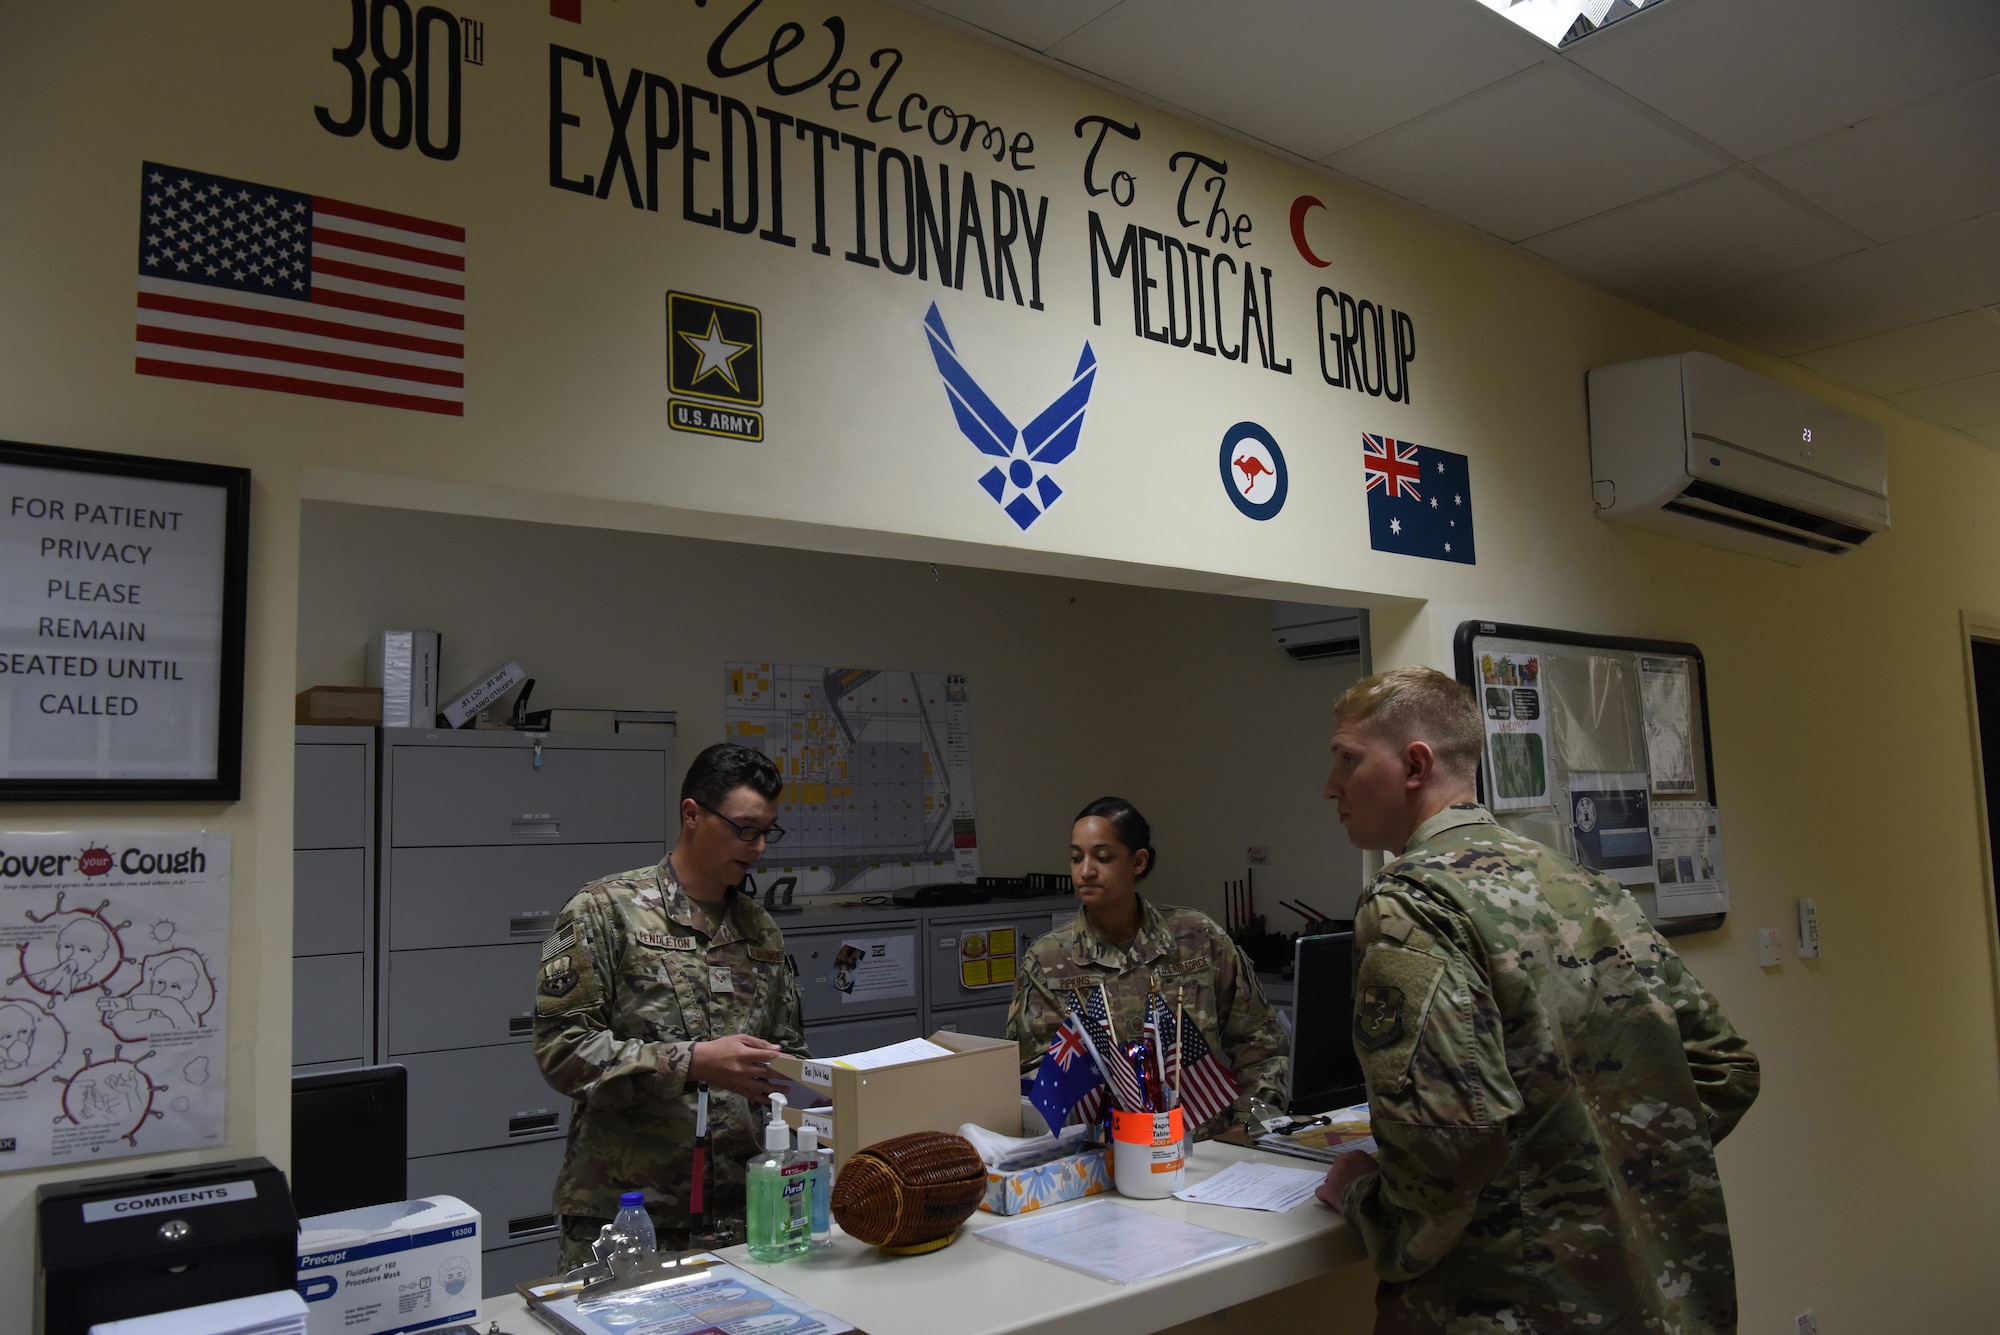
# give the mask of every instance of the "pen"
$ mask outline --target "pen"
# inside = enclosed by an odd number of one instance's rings
[[[706,1080],[696,1083],[696,1119],[693,1161],[693,1177],[690,1202],[692,1234],[699,1236],[704,1230],[704,1191],[708,1138],[708,1104],[709,1090]]]

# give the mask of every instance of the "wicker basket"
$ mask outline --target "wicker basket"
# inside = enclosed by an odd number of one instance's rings
[[[884,1141],[856,1152],[842,1166],[831,1196],[831,1212],[843,1231],[856,1239],[898,1253],[926,1251],[947,1245],[960,1224],[975,1211],[985,1192],[985,1166],[973,1146],[961,1136],[939,1132],[918,1132]]]

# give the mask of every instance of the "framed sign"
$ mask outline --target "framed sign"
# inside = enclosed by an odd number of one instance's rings
[[[250,473],[246,469],[0,441],[0,800],[237,800],[240,796]]]

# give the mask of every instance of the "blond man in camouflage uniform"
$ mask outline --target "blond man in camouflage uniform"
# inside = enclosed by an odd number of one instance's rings
[[[1185,1007],[1185,1017],[1196,1024],[1211,1051],[1234,1071],[1241,1090],[1236,1105],[1192,1132],[1202,1139],[1246,1119],[1253,1100],[1282,1109],[1288,1082],[1289,1046],[1249,962],[1219,925],[1195,909],[1156,905],[1137,893],[1137,882],[1151,871],[1156,855],[1145,819],[1123,798],[1103,798],[1087,806],[1072,826],[1071,871],[1082,906],[1070,925],[1040,937],[1031,946],[1017,983],[1006,1034],[1019,1042],[1022,1073],[1033,1074],[1066,1012],[1085,992],[1102,988],[1117,1037],[1127,1043],[1141,1035],[1149,993]]]
[[[1354,1041],[1364,1069],[1380,1160],[1356,1153],[1337,1160],[1319,1194],[1361,1232],[1379,1277],[1377,1335],[1728,1333],[1737,1329],[1733,1259],[1713,1146],[1738,1122],[1758,1092],[1758,1062],[1708,994],[1617,883],[1498,825],[1473,799],[1482,720],[1470,691],[1432,668],[1401,668],[1361,681],[1339,701],[1327,792],[1356,846],[1396,854],[1368,885],[1357,912]]]
[[[642,1190],[662,1248],[686,1246],[690,1225],[697,1090],[702,1081],[710,1087],[705,1223],[742,1238],[745,1161],[760,1147],[763,1118],[752,1106],[777,1090],[767,1063],[780,1052],[806,1056],[798,994],[775,922],[752,899],[734,890],[781,829],[772,823],[782,780],[772,762],[751,748],[722,743],[698,755],[683,784],[679,842],[660,864],[597,880],[570,898],[545,944],[536,1001],[534,1053],[548,1083],[576,1101],[552,1205],[562,1219],[561,1264],[566,1268],[590,1260],[590,1243],[616,1212],[622,1191]]]

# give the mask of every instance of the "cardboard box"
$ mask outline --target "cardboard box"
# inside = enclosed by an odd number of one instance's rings
[[[377,687],[314,686],[296,695],[295,722],[300,725],[381,726],[383,711],[383,689]]]
[[[918,1131],[955,1132],[968,1122],[1007,1136],[1021,1135],[1019,1049],[1016,1042],[941,1030],[929,1038],[952,1054],[871,1070],[854,1070],[815,1060],[781,1056],[771,1061],[772,1069],[808,1088],[830,1094],[833,1150],[836,1168],[857,1150],[894,1137]],[[783,1116],[794,1129],[809,1122],[826,1134],[826,1119],[789,1106]]]
[[[1002,1215],[1023,1213],[1059,1203],[1107,1192],[1111,1187],[1108,1148],[1097,1147],[1044,1164],[1013,1170],[987,1169],[987,1192],[978,1208]]]
[[[443,1195],[304,1218],[299,1223],[297,1288],[307,1302],[309,1335],[386,1335],[472,1320],[476,1314],[482,1292],[480,1218],[478,1212],[455,1197]]]

